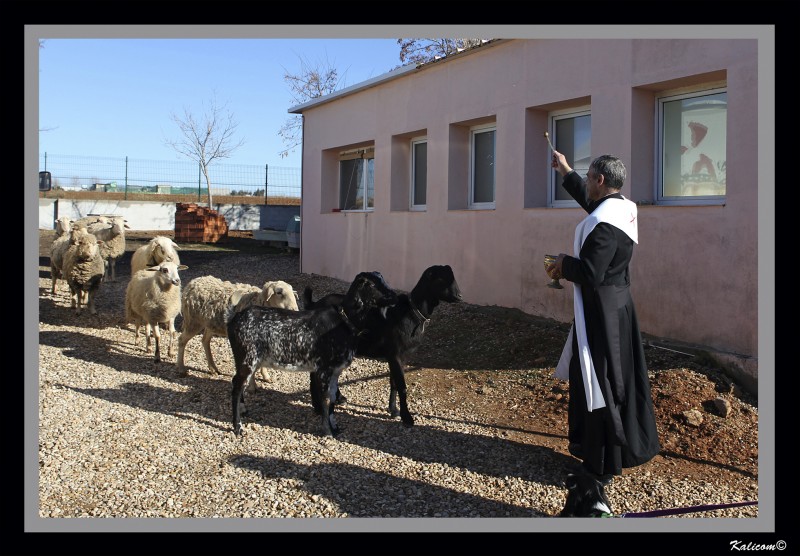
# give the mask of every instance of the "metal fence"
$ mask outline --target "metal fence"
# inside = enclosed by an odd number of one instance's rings
[[[200,197],[207,195],[206,181],[199,164],[191,161],[144,160],[140,159],[62,155],[45,153],[40,154],[40,171],[50,171],[53,189],[76,190],[98,190],[139,193],[196,194]],[[249,195],[263,197],[301,197],[301,168],[227,164],[212,162],[209,168],[212,195]]]

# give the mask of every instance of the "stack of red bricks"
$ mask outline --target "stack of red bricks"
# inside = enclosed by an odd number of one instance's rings
[[[228,226],[224,217],[218,214],[218,211],[192,203],[177,203],[175,218],[175,241],[179,243],[215,243],[228,238]]]

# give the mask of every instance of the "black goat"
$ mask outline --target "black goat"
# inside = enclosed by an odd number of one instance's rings
[[[357,336],[382,319],[385,308],[397,302],[397,296],[378,272],[362,272],[356,276],[339,306],[300,311],[272,307],[252,306],[227,318],[227,333],[234,357],[236,371],[232,381],[232,417],[234,434],[241,434],[240,406],[244,401],[244,389],[254,373],[262,367],[310,372],[315,390],[311,396],[319,402],[324,436],[333,436],[338,430],[333,414],[339,375],[353,360]]]
[[[451,302],[458,302],[463,299],[450,265],[435,265],[426,269],[415,286],[408,295],[404,294],[399,295],[397,303],[386,310],[386,317],[357,339],[356,356],[384,360],[388,362],[390,370],[390,385],[389,412],[392,417],[400,416],[405,426],[412,427],[414,421],[407,404],[407,391],[405,379],[405,361],[421,344],[426,327],[434,310],[440,301]],[[327,306],[334,306],[343,303],[344,296],[340,294],[329,294],[314,302],[312,289],[308,286],[304,291],[304,305],[306,309]],[[315,397],[314,379],[312,375],[311,395],[314,408],[317,413],[321,412],[320,400]],[[396,403],[398,395],[400,402],[399,412]]]

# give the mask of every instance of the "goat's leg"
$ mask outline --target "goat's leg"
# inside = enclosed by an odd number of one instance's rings
[[[413,426],[414,422],[413,418],[408,408],[407,401],[407,392],[403,366],[398,359],[395,357],[388,360],[390,371],[390,379],[392,387],[392,392],[390,392],[390,405],[389,410],[393,417],[397,415],[397,409],[392,407],[392,403],[394,399],[392,395],[396,392],[399,398],[400,406],[399,414],[404,425],[408,427]]]
[[[315,414],[322,415],[322,402],[321,397],[323,394],[323,387],[320,380],[319,374],[316,372],[309,373],[310,379],[310,389],[309,387],[312,402],[312,406]]]
[[[333,414],[335,405],[335,395],[338,383],[337,374],[329,369],[321,369],[311,375],[319,374],[319,382],[323,388],[318,390],[321,402],[322,410],[322,431],[324,436],[332,437],[340,431]]]
[[[237,370],[235,375],[232,380],[232,391],[231,395],[232,409],[232,416],[233,430],[236,435],[241,435],[242,430],[241,416],[244,412],[242,409],[244,405],[244,390],[249,378],[253,374],[245,365],[240,365],[237,361]]]

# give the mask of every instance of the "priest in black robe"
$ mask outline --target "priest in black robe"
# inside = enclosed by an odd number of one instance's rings
[[[590,214],[576,227],[573,256],[562,253],[546,271],[551,278],[563,278],[573,283],[575,315],[567,342],[556,370],[556,377],[569,380],[568,433],[570,453],[581,460],[583,469],[606,485],[624,469],[640,465],[652,459],[660,449],[647,369],[638,322],[630,290],[629,266],[638,237],[637,206],[620,194],[626,175],[625,165],[617,158],[606,154],[592,160],[585,180],[569,166],[563,154],[553,150],[552,165],[563,178],[563,188]]]

